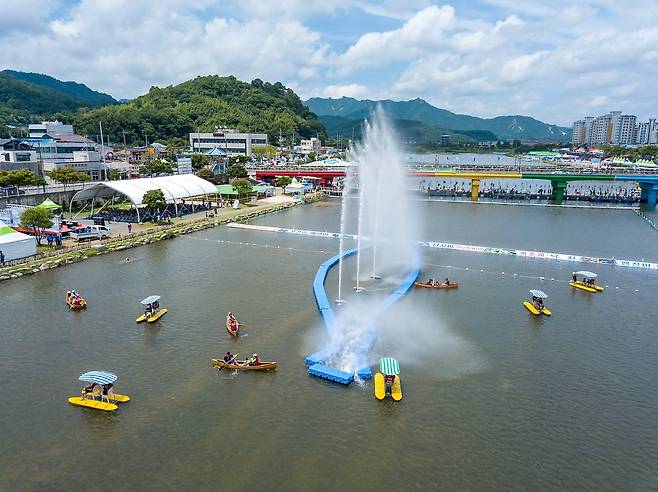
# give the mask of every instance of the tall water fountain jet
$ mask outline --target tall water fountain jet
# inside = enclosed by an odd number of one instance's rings
[[[365,291],[339,310],[329,330],[330,338],[326,353],[331,354],[328,361],[332,366],[347,372],[354,372],[370,363],[368,356],[376,335],[378,317],[390,306],[389,297],[417,265],[415,246],[417,239],[417,216],[412,209],[413,202],[409,199],[407,192],[407,171],[397,144],[397,140],[383,112],[378,108],[364,125],[363,141],[350,149],[349,159],[355,164],[348,169],[346,181],[350,180],[351,185],[358,183],[358,207],[356,275],[356,290],[361,290],[365,279],[361,279],[363,258],[371,254],[372,268],[369,277],[381,277],[381,289]],[[345,235],[347,202],[355,198],[349,196],[349,191],[344,189],[341,216],[341,237]],[[339,265],[339,300],[342,295],[341,285],[343,273],[342,259]],[[344,244],[341,244],[341,259],[344,253]]]
[[[339,249],[338,280],[338,295],[335,301],[337,305],[345,302],[342,296],[343,261],[344,260],[345,244],[345,239],[347,223],[347,209],[346,200],[353,188],[354,176],[350,168],[348,168],[344,182],[341,206],[340,228]]]

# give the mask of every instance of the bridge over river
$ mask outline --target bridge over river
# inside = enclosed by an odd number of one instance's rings
[[[480,180],[509,179],[540,180],[550,181],[552,188],[551,199],[556,203],[563,203],[565,190],[569,182],[577,181],[626,182],[635,182],[641,187],[641,202],[646,203],[648,207],[655,207],[658,196],[658,170],[649,169],[615,168],[594,168],[571,165],[550,166],[544,165],[467,165],[433,166],[423,165],[409,166],[409,175],[414,177],[471,179],[471,200],[478,201]],[[266,166],[252,166],[249,171],[259,180],[270,180],[279,176],[286,176],[300,178],[317,178],[322,185],[329,185],[336,178],[345,176],[346,166],[285,165],[280,167]]]

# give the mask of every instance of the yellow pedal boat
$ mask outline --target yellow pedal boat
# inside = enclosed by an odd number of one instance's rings
[[[147,306],[144,313],[136,318],[135,322],[140,323],[145,321],[151,323],[156,321],[167,313],[169,311],[165,308],[160,308],[159,300],[160,296],[153,295],[155,296],[150,296],[141,301],[141,304]]]

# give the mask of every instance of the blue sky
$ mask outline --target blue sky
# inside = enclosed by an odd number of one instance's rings
[[[439,2],[428,0],[276,0],[161,0],[156,3],[142,0],[2,0],[4,24],[0,36],[0,67],[45,73],[64,80],[75,80],[122,99],[144,94],[152,85],[165,86],[206,74],[234,75],[243,80],[257,78],[281,82],[295,89],[304,99],[313,96],[404,100],[420,97],[437,106],[456,112],[488,117],[504,114],[527,114],[547,122],[568,125],[575,119],[616,109],[636,114],[642,119],[658,116],[658,100],[655,82],[658,78],[658,0],[582,0],[569,2],[557,0],[483,0]]]

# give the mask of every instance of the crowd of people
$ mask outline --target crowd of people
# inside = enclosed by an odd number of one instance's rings
[[[88,399],[104,401],[108,403],[114,402],[113,383],[101,384],[94,382],[82,388],[81,395],[81,399]]]
[[[214,202],[207,202],[196,204],[187,203],[183,200],[176,208],[173,204],[168,204],[164,210],[152,212],[144,208],[140,209],[139,218],[136,209],[110,209],[95,213],[87,219],[102,218],[108,221],[128,223],[133,223],[153,221],[158,222],[165,222],[169,221],[174,217],[180,217],[194,213],[203,212],[208,212],[218,208],[227,208],[233,205],[233,201],[221,200]]]
[[[573,201],[609,202],[616,203],[635,203],[640,201],[640,193],[639,189],[622,186],[569,184],[565,191],[564,200]],[[500,199],[519,199],[550,200],[552,193],[551,185],[536,183],[524,183],[518,184],[481,181],[478,196],[483,198]],[[427,180],[420,180],[418,190],[431,196],[452,197],[471,197],[471,181],[462,181],[437,183]]]

